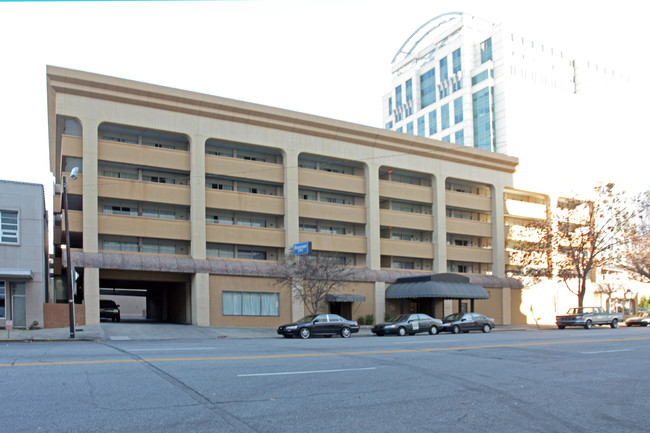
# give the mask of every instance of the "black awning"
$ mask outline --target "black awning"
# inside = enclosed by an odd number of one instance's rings
[[[412,282],[397,282],[391,285],[386,289],[385,298],[390,299],[417,298],[432,298],[455,299],[488,299],[489,295],[482,285],[461,282],[425,281],[414,281]]]
[[[325,297],[326,302],[340,303],[347,302],[366,302],[366,297],[362,295],[346,294],[327,294]]]

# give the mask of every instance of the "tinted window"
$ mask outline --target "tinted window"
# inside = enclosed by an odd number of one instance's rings
[[[316,321],[321,322],[326,322],[328,321],[327,317],[328,316],[323,314],[316,317]]]

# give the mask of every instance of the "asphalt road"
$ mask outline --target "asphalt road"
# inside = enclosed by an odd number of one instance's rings
[[[290,339],[276,338],[131,341],[9,342],[0,344],[1,430],[11,432],[316,432],[510,432],[639,432],[645,429],[650,379],[647,368],[650,357],[650,328],[608,328],[505,332],[382,337],[355,335],[348,339],[336,338]]]

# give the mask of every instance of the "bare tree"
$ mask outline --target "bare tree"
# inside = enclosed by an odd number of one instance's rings
[[[293,256],[287,256],[284,265],[280,266],[275,283],[291,291],[293,299],[302,301],[310,314],[317,314],[324,305],[326,296],[339,288],[345,287],[349,283],[354,272],[352,268],[339,258],[335,257]]]
[[[625,269],[641,280],[646,282],[650,282],[650,191],[646,191],[636,197],[634,204],[636,209],[636,216],[626,224],[625,231],[626,242],[621,249],[618,264]]]
[[[612,261],[626,240],[624,234],[634,214],[628,205],[624,194],[615,191],[613,183],[594,188],[594,196],[587,199],[581,198],[559,198],[555,208],[549,211],[546,218],[532,221],[525,227],[528,233],[527,238],[535,241],[520,242],[519,263],[522,277],[535,281],[542,278],[556,278],[578,297],[578,305],[582,307],[591,272]]]
[[[557,271],[557,275],[566,285],[568,289],[578,297],[578,305],[583,307],[583,302],[591,272],[612,261],[617,247],[624,243],[623,231],[633,214],[627,206],[624,199],[624,195],[613,190],[615,185],[611,183],[594,188],[594,198],[586,200],[574,198],[558,200],[557,212],[555,214],[555,254],[554,261]],[[577,279],[577,287],[573,289],[569,281]]]

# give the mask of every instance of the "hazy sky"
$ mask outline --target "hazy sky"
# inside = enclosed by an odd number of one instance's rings
[[[51,194],[47,129],[46,65],[54,65],[263,104],[382,128],[381,97],[391,89],[390,61],[400,46],[418,27],[431,18],[448,11],[461,11],[506,24],[511,28],[530,37],[580,54],[616,69],[625,66],[633,73],[648,72],[648,56],[644,46],[650,39],[650,31],[643,14],[637,10],[644,3],[636,1],[501,1],[339,0],[300,1],[185,2],[72,2],[0,3],[0,123],[2,134],[0,141],[0,178],[46,184],[46,195]],[[638,152],[647,158],[647,140],[638,142]],[[610,125],[614,127],[645,129],[642,125]]]

